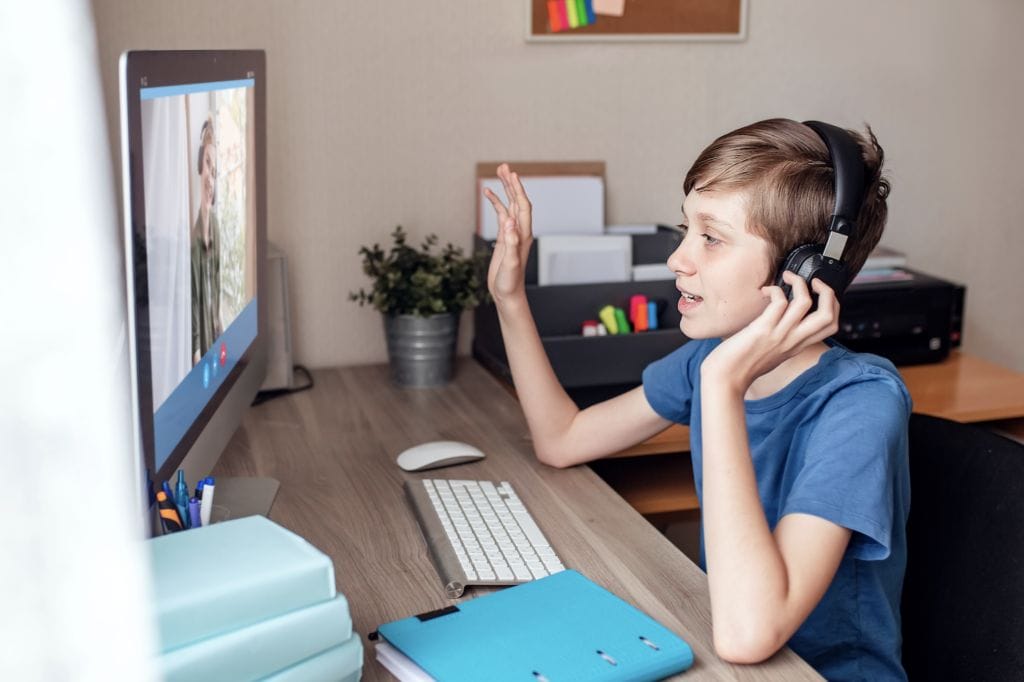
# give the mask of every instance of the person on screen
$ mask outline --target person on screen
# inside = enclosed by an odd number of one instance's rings
[[[655,435],[673,423],[689,424],[694,478],[701,505],[701,564],[708,576],[714,644],[719,657],[738,664],[763,661],[787,644],[829,680],[906,680],[901,664],[900,597],[906,561],[906,523],[910,500],[908,456],[909,394],[896,368],[882,357],[849,351],[830,338],[838,329],[839,303],[833,290],[817,277],[810,284],[787,270],[782,279],[794,292],[790,301],[775,280],[787,253],[799,244],[823,244],[835,202],[834,173],[828,148],[811,127],[795,121],[773,118],[724,134],[701,153],[684,179],[680,246],[666,259],[679,293],[680,330],[691,340],[645,369],[640,387],[581,411],[561,387],[546,355],[530,310],[523,276],[532,240],[531,205],[518,176],[504,164],[498,169],[508,204],[486,189],[500,226],[488,277],[515,385],[539,460],[554,467],[566,467],[611,455]],[[870,128],[866,134],[847,131],[860,148],[866,191],[844,258],[852,278],[878,242],[886,222],[889,182],[882,174],[883,152]],[[812,293],[819,297],[812,313]]]
[[[197,364],[222,332],[220,318],[220,236],[215,211],[217,166],[216,141],[212,119],[208,118],[201,127],[198,160],[198,171],[201,183],[199,208],[191,236],[191,283],[193,364]]]

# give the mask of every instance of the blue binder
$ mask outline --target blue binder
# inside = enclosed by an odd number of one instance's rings
[[[641,681],[662,679],[690,668],[694,653],[686,642],[653,619],[574,570],[566,570],[550,576],[493,593],[442,610],[381,625],[378,634],[435,679],[444,682],[488,680],[494,682],[519,680],[528,682],[576,680],[594,682],[621,680]]]

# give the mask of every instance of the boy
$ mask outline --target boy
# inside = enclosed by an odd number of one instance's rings
[[[501,225],[487,280],[497,308],[511,370],[540,462],[563,468],[615,453],[654,435],[674,422],[690,425],[693,468],[702,514],[702,561],[708,573],[715,649],[727,661],[746,664],[764,660],[787,644],[829,679],[901,679],[899,601],[905,562],[905,524],[910,503],[906,434],[911,402],[899,374],[886,359],[851,352],[827,339],[838,329],[838,303],[832,290],[816,278],[809,287],[819,297],[815,311],[807,283],[790,272],[782,277],[792,289],[791,302],[773,282],[787,252],[802,243],[823,243],[835,201],[834,179],[828,149],[814,130],[795,121],[774,118],[728,133],[704,150],[684,179],[684,240],[668,260],[680,294],[681,331],[692,340],[644,370],[642,387],[580,411],[560,386],[545,355],[525,297],[524,266],[531,242],[531,205],[517,176],[504,164],[499,169],[509,206],[487,191]],[[865,164],[865,198],[843,257],[852,278],[879,240],[886,218],[889,183],[881,176],[883,153],[869,128],[867,138],[853,132]]]

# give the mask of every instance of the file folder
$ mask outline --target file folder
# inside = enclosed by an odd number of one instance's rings
[[[566,570],[546,577],[479,597],[445,609],[384,624],[377,634],[436,680],[444,682],[526,680],[634,681],[657,680],[687,670],[693,663],[693,652],[685,641],[653,619],[576,571]]]

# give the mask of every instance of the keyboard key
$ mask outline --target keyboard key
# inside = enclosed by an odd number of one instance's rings
[[[563,564],[530,514],[508,482],[498,484],[488,481],[425,479],[422,484],[427,494],[425,503],[422,498],[413,500],[423,513],[437,515],[466,581],[475,582],[521,583],[565,569]]]
[[[513,513],[522,530],[534,545],[539,546],[549,546],[549,543],[539,528],[526,511]]]

